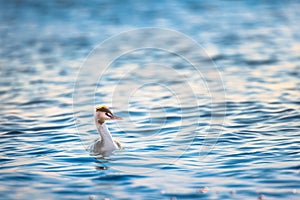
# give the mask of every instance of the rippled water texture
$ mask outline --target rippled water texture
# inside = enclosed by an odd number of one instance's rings
[[[300,39],[299,27],[300,5],[298,1],[172,1],[78,1],[65,0],[55,1],[0,1],[0,96],[1,100],[0,137],[0,199],[217,199],[300,199],[300,133],[299,129]],[[203,46],[218,68],[223,84],[217,84],[216,79],[205,73],[199,76],[189,62],[177,55],[158,49],[143,49],[123,55],[110,64],[103,77],[95,81],[83,76],[84,81],[79,82],[83,89],[96,91],[92,99],[82,94],[73,112],[73,93],[77,75],[89,52],[101,42],[121,32],[141,27],[156,27],[174,29],[187,35]],[[116,152],[108,158],[94,158],[84,149],[98,135],[92,124],[92,111],[85,108],[99,103],[112,104],[112,110],[125,119],[117,123],[108,122],[112,135],[123,143],[124,150]],[[168,40],[168,35],[156,36],[154,43],[175,45],[182,54],[193,53],[194,49],[178,40]],[[123,40],[101,55],[108,56],[117,50],[128,48],[128,41]],[[225,101],[211,101],[214,94],[224,95]],[[196,59],[209,62],[204,56],[192,55]],[[74,116],[81,116],[76,126]],[[121,98],[127,95],[131,91],[129,100]],[[140,41],[132,39],[133,44]],[[95,66],[95,72],[100,69]]]

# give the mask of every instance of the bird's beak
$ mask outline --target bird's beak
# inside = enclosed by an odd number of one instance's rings
[[[114,120],[121,120],[124,119],[115,115],[112,115],[111,119]]]

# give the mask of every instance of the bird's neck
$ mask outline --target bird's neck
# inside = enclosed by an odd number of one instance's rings
[[[96,122],[97,129],[101,137],[101,142],[103,145],[104,146],[115,148],[116,146],[116,145],[106,125],[104,124],[106,123],[102,123]]]

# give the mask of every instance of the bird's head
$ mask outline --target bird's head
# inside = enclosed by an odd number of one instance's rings
[[[107,106],[103,105],[100,105],[96,107],[95,117],[97,122],[101,124],[102,124],[107,120],[122,120],[122,118],[115,115],[111,112]]]

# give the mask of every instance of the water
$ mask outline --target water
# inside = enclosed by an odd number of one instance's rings
[[[0,164],[0,199],[175,199],[299,199],[300,188],[299,79],[300,64],[299,3],[295,1],[245,1],[241,2],[215,1],[138,2],[126,1],[119,2],[105,1],[41,1],[0,1],[0,45],[0,94],[1,98],[0,149],[1,153]],[[113,63],[101,81],[90,83],[88,77],[83,88],[95,90],[95,99],[83,98],[78,102],[81,117],[84,121],[76,127],[74,121],[73,102],[74,84],[80,67],[91,50],[102,41],[123,31],[152,26],[177,30],[191,37],[204,47],[217,66],[222,78],[226,101],[213,103],[204,78],[196,75],[187,62],[171,54],[157,50],[141,50],[121,57]],[[123,143],[124,149],[104,159],[96,159],[85,151],[86,144],[97,137],[92,121],[90,110],[85,108],[85,102],[110,104],[112,97],[111,89],[127,70],[132,70],[115,92],[112,111],[126,119],[121,122],[108,124],[113,135]],[[121,92],[142,86],[134,91],[129,102],[123,102]],[[147,77],[156,77],[152,84],[141,85]],[[187,77],[191,88],[181,89],[186,82],[183,76]],[[183,52],[194,52],[179,44],[178,49]],[[127,41],[122,41],[117,48],[127,48]],[[169,74],[171,68],[175,68],[179,74]],[[195,97],[190,90],[199,89]],[[114,48],[103,55],[112,55]],[[223,94],[220,86],[216,94]],[[213,86],[215,79],[208,78]],[[175,90],[180,98],[176,100]],[[225,107],[227,115],[222,116]]]

